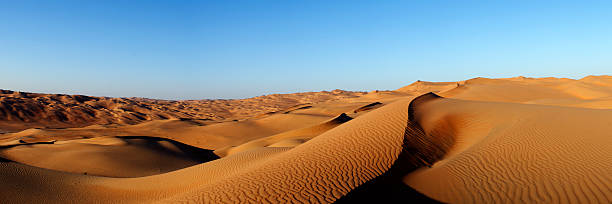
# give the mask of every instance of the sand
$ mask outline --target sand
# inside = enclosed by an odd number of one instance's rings
[[[418,81],[394,91],[348,92],[344,91],[316,92],[266,96],[230,101],[165,101],[149,99],[123,99],[45,94],[34,94],[3,91],[3,118],[0,128],[5,131],[0,137],[0,200],[6,203],[40,202],[49,203],[79,202],[84,203],[202,203],[239,202],[260,203],[313,202],[318,203],[375,201],[470,203],[612,203],[612,76],[590,76],[580,79],[515,77],[499,79],[478,78],[456,82],[430,82]],[[99,119],[74,119],[93,106],[91,102],[101,103],[111,101],[137,104],[132,111],[147,115],[144,119],[128,117],[117,109],[97,108],[94,115],[105,115]],[[49,114],[50,104],[43,103],[48,99],[56,101],[53,107],[64,109],[69,120],[55,117],[41,117]]]
[[[202,123],[225,121],[240,120],[267,113],[283,110],[297,105],[315,103],[358,97],[364,95],[364,92],[353,92],[340,90],[317,92],[310,92],[290,94],[273,94],[245,99],[227,100],[184,100],[180,101],[147,99],[148,98],[116,98],[58,94],[46,94],[10,91],[0,89],[0,133],[21,131],[30,128],[65,128],[82,127],[91,125],[136,124],[149,121],[171,119],[193,120]]]

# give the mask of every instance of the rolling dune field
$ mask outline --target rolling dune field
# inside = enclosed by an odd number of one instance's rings
[[[392,91],[353,92],[340,90],[289,94],[279,94],[236,100],[201,100],[175,101],[135,98],[115,98],[72,95],[27,93],[4,90],[0,93],[0,203],[335,203],[377,202],[460,203],[612,203],[612,76],[589,76],[581,79],[516,77],[495,79],[477,78],[456,82],[431,82],[419,81]]]

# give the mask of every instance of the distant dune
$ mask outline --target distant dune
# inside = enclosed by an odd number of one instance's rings
[[[23,93],[3,90],[0,99],[0,155],[0,202],[5,203],[158,203],[288,203],[418,202],[469,203],[612,203],[612,76],[590,76],[582,79],[516,77],[499,79],[477,78],[456,82],[432,82],[418,81],[394,91],[351,92],[341,91],[273,95],[237,100],[172,101],[129,98],[115,98]]]
[[[295,105],[320,102],[362,96],[363,92],[353,92],[340,90],[289,94],[274,94],[245,99],[233,100],[186,100],[178,101],[149,99],[145,98],[121,98],[95,97],[79,95],[49,94],[18,92],[0,89],[0,133],[17,131],[32,128],[56,128],[79,127],[90,125],[129,124],[136,124],[147,121],[171,119],[195,119],[203,121],[217,121],[245,119],[260,114],[278,111]]]

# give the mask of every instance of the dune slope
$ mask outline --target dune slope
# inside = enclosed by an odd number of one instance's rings
[[[439,98],[422,104],[415,109],[416,119],[428,137],[435,137],[440,141],[453,141],[452,147],[446,149],[446,153],[431,166],[422,168],[405,176],[402,181],[426,195],[444,202],[457,203],[492,203],[515,202],[540,203],[608,203],[612,201],[612,122],[612,110],[605,110],[489,102],[479,102]],[[444,143],[438,142],[423,150],[429,150]]]

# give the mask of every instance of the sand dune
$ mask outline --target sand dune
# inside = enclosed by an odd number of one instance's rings
[[[282,110],[298,104],[313,103],[356,97],[363,95],[365,93],[339,90],[318,92],[312,92],[289,94],[275,94],[237,100],[189,100],[177,101],[140,98],[123,98],[95,97],[79,95],[51,94],[45,94],[21,92],[0,89],[0,133],[24,130],[30,128],[56,128],[79,127],[98,124],[106,125],[111,124],[137,124],[145,121],[171,119],[193,119],[219,121],[249,118],[259,114]]]
[[[598,77],[593,76],[578,80],[558,78],[527,78],[523,77],[506,79],[497,79],[477,78],[459,82],[459,87],[440,93],[444,97],[480,101],[490,101],[537,104],[580,107],[587,108],[612,108],[612,103],[610,100],[612,96],[612,82],[603,80],[596,81],[595,79],[605,79],[609,77],[604,76]],[[609,106],[593,106],[589,103],[600,102],[607,103]]]
[[[0,156],[10,160],[38,167],[82,174],[112,177],[135,177],[146,176],[169,172],[213,160],[219,158],[209,150],[202,149],[167,139],[146,137],[98,137],[90,139],[82,139],[57,142],[46,144],[26,144],[15,146],[0,152]]]
[[[220,156],[225,156],[252,149],[264,147],[293,147],[303,143],[335,127],[345,122],[354,119],[344,113],[326,122],[309,127],[289,131],[266,137],[247,142],[238,146],[227,147],[216,150],[215,153]]]
[[[444,157],[435,162],[431,168],[423,168],[409,174],[404,178],[404,182],[424,194],[445,202],[486,203],[515,202],[540,203],[604,203],[612,201],[612,165],[610,161],[612,150],[612,126],[607,118],[612,118],[612,110],[601,110],[504,103],[466,101],[453,99],[438,99],[422,105],[417,110],[417,120],[425,132],[433,137],[449,137],[442,140],[455,142],[451,148],[441,148],[446,150]],[[418,152],[430,151],[435,148],[427,147]],[[447,189],[440,192],[440,188]]]
[[[239,200],[257,202],[267,201],[280,202],[288,196],[297,200],[308,201],[330,202],[345,194],[360,184],[381,174],[389,168],[400,152],[404,129],[404,124],[407,119],[407,111],[396,112],[397,109],[406,110],[408,101],[388,105],[343,124],[293,148],[271,148],[277,151],[283,151],[270,155],[265,155],[253,164],[242,164],[235,160],[262,151],[272,151],[267,147],[243,152],[185,169],[156,176],[128,179],[115,179],[99,177],[88,177],[30,168],[16,163],[1,163],[0,171],[7,173],[0,176],[3,180],[12,181],[17,174],[28,174],[19,176],[46,180],[61,177],[75,182],[59,182],[52,184],[57,192],[50,190],[42,190],[54,194],[61,193],[83,198],[83,201],[116,202],[116,200],[137,201],[144,195],[153,199],[163,198],[167,201],[202,201],[213,202]],[[14,182],[19,188],[12,188],[11,195],[2,200],[45,200],[46,196],[35,197],[40,189],[48,186],[32,186],[27,182]],[[156,182],[162,182],[168,185],[148,187],[139,191],[146,183],[150,184]],[[228,171],[228,164],[243,166],[236,172]],[[58,198],[57,202],[64,202],[75,197]],[[208,177],[211,173],[217,175],[212,180]],[[337,159],[329,155],[337,155]],[[380,123],[370,123],[374,120]],[[302,189],[297,192],[295,188]]]
[[[251,107],[229,114],[221,120],[190,117],[144,120],[132,123],[97,124],[60,129],[46,128],[31,128],[0,135],[0,193],[0,201],[8,203],[36,202],[55,203],[75,202],[90,203],[178,203],[263,202],[280,203],[291,202],[342,203],[390,201],[394,199],[405,202],[488,203],[612,203],[612,76],[590,76],[582,79],[536,78],[521,77],[497,79],[478,78],[457,82],[417,82],[394,91],[376,91],[359,94],[341,91],[284,95],[274,99],[246,99],[233,105],[251,102]],[[5,121],[13,127],[30,127],[17,121]],[[240,107],[229,107],[212,113],[218,115]],[[35,98],[41,96],[21,96],[4,91],[14,98]],[[270,108],[275,100],[284,105]],[[72,96],[74,101],[91,99]],[[173,101],[158,107],[175,106]]]
[[[174,119],[149,121],[134,125],[112,125],[104,126],[96,125],[79,128],[51,129],[30,129],[13,133],[7,133],[0,136],[0,144],[13,142],[21,140],[30,143],[34,142],[55,141],[90,138],[108,136],[145,136],[166,138],[206,149],[215,149],[232,145],[238,145],[251,140],[317,124],[354,109],[363,105],[365,102],[342,102],[344,103],[324,104],[316,105],[307,109],[295,109],[291,107],[287,109],[239,121],[217,122],[213,123],[187,119]]]

